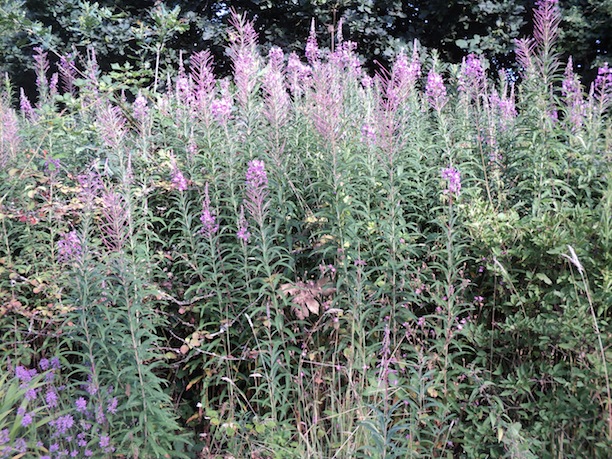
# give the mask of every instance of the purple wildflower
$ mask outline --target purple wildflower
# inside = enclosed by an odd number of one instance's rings
[[[109,104],[107,104],[99,113],[97,123],[99,129],[103,140],[105,144],[114,150],[118,150],[126,133],[125,127],[126,121],[120,108]]]
[[[58,263],[66,263],[77,260],[82,255],[82,244],[79,236],[77,232],[74,230],[63,235],[57,243],[58,255]]]
[[[361,64],[357,54],[355,51],[357,47],[357,43],[350,41],[345,41],[338,45],[336,49],[329,57],[329,62],[336,67],[338,71],[347,73],[352,76],[359,76],[361,72]]]
[[[74,95],[76,94],[74,83],[77,75],[76,70],[74,63],[74,56],[70,53],[60,57],[58,68],[62,84],[62,89],[67,93]]]
[[[202,234],[206,237],[210,237],[216,233],[219,229],[219,225],[216,221],[216,217],[214,214],[214,210],[211,208],[211,204],[209,194],[209,186],[208,181],[205,186],[205,197],[204,197],[202,213],[200,219],[203,226],[201,230]]]
[[[108,401],[107,406],[107,413],[114,414],[116,414],[117,410],[118,401],[116,397],[113,397]]]
[[[302,63],[296,53],[291,53],[288,58],[286,73],[291,93],[295,97],[299,97],[303,94],[305,89],[308,85],[313,70],[308,66]]]
[[[48,359],[46,358],[42,358],[39,363],[39,368],[43,371],[45,371],[49,369],[50,365],[50,363]]]
[[[127,225],[128,215],[125,202],[125,198],[118,192],[110,191],[102,194],[102,225],[101,227],[102,239],[106,247],[113,252],[117,252],[121,251],[126,241],[125,229]],[[97,390],[96,386],[90,383],[88,390]],[[96,393],[89,392],[91,396]]]
[[[545,48],[550,48],[556,40],[558,36],[559,26],[562,18],[557,0],[539,0],[537,3],[537,7],[534,11],[534,38],[538,44]]]
[[[236,91],[236,98],[240,107],[245,111],[257,84],[257,78],[260,68],[260,55],[257,49],[257,35],[252,22],[246,20],[246,17],[233,12],[230,22],[234,29],[230,37],[229,54],[231,58],[234,74],[234,80]]]
[[[45,398],[48,407],[53,408],[57,407],[58,403],[58,398],[57,394],[54,389],[50,388],[46,391]]]
[[[75,405],[78,412],[83,413],[86,411],[87,407],[87,401],[84,397],[80,397],[75,401]]]
[[[598,69],[598,74],[593,84],[595,88],[602,92],[612,89],[612,68],[610,68],[608,62],[605,62],[603,66]]]
[[[306,57],[309,63],[314,66],[318,62],[319,58],[319,50],[316,35],[315,25],[315,21],[313,17],[309,34],[307,41],[305,52]]]
[[[50,97],[54,97],[58,92],[58,73],[53,73],[49,82],[49,93]]]
[[[598,110],[602,114],[612,102],[612,69],[606,61],[603,66],[598,69],[598,75],[591,85],[590,92],[591,105],[597,104],[599,106]]]
[[[421,69],[420,61],[417,47],[415,42],[412,58],[410,63],[404,51],[400,52],[395,61],[392,70],[392,78],[395,84],[399,86],[407,84],[413,86],[418,78],[420,77]]]
[[[536,44],[534,40],[530,38],[524,38],[515,40],[515,53],[522,72],[525,77],[533,75],[536,71],[536,67],[533,58],[534,49]]]
[[[88,431],[93,428],[92,424],[82,419],[80,421],[80,426],[84,431]]]
[[[37,117],[35,112],[29,99],[22,88],[20,90],[20,109],[22,114],[30,121],[35,121]]]
[[[33,388],[29,388],[26,392],[25,395],[25,399],[29,401],[35,400],[37,397],[37,389]]]
[[[104,424],[106,422],[106,418],[104,412],[104,410],[102,406],[97,406],[95,415],[96,423],[100,424]]]
[[[269,64],[272,68],[277,68],[277,69],[281,67],[284,60],[284,54],[281,48],[276,46],[272,46],[268,54]]]
[[[50,67],[48,57],[48,53],[44,51],[41,47],[34,47],[35,54],[34,55],[34,60],[36,64],[35,68],[36,76],[36,84],[40,95],[44,98],[48,93],[49,82],[46,75]]]
[[[263,224],[264,216],[267,205],[266,201],[268,194],[268,180],[265,168],[265,163],[261,160],[253,160],[248,163],[248,167],[246,175],[246,194],[245,207],[253,217],[261,224]]]
[[[368,123],[364,123],[361,128],[361,132],[362,142],[369,143],[367,144],[373,145],[376,141],[376,131],[374,127],[370,124]]]
[[[37,372],[35,369],[28,369],[20,365],[15,368],[15,375],[23,384],[30,382],[33,377],[36,376]]]
[[[265,163],[261,160],[251,160],[248,165],[248,169],[246,175],[246,183],[248,192],[255,192],[259,190],[267,188],[268,184],[267,174],[265,168]]]
[[[99,445],[101,448],[105,448],[109,446],[110,444],[110,437],[105,435],[101,435],[100,438]]]
[[[570,56],[564,74],[564,79],[562,83],[562,93],[565,98],[565,104],[568,114],[569,122],[573,130],[578,129],[582,124],[584,113],[583,91],[579,79],[575,74],[573,70],[573,64],[572,59]]]
[[[465,58],[463,60],[459,77],[458,87],[459,91],[473,95],[478,95],[482,90],[485,79],[485,75],[482,63],[478,57],[472,53]]]
[[[202,108],[209,95],[214,91],[215,85],[215,76],[213,70],[213,58],[211,53],[207,50],[194,53],[190,59],[190,76],[195,85],[195,91],[196,99],[200,106]]]
[[[408,58],[403,51],[398,54],[392,68],[390,80],[387,84],[386,89],[386,97],[390,108],[394,109],[400,106],[410,94],[413,90],[417,81],[421,74],[421,65],[417,45],[415,40],[411,62]]]
[[[141,126],[144,125],[149,115],[149,109],[147,105],[147,100],[139,91],[139,93],[134,102],[132,106],[133,114],[135,119]]]
[[[432,69],[428,75],[426,87],[426,95],[431,106],[438,111],[441,111],[443,107],[447,101],[447,93],[444,84],[442,76],[437,73]]]
[[[210,106],[211,112],[213,116],[217,121],[220,125],[225,125],[229,119],[231,115],[233,106],[233,101],[229,89],[229,81],[223,79],[220,83],[221,97],[212,101]]]
[[[16,452],[21,453],[25,453],[27,450],[27,443],[25,439],[20,437],[15,440],[13,447]],[[19,454],[17,457],[21,457]]]
[[[72,415],[66,415],[60,417],[54,420],[49,423],[56,429],[58,435],[64,435],[73,427],[74,423],[74,419]]]
[[[33,413],[31,412],[29,413],[25,413],[22,415],[21,424],[22,427],[26,427],[30,425],[33,421]]]
[[[174,188],[180,191],[184,191],[188,189],[188,184],[186,179],[176,163],[176,160],[172,155],[170,159],[171,165],[171,171],[172,177],[171,182]]]
[[[177,99],[186,105],[191,105],[194,100],[191,86],[191,82],[189,78],[185,75],[183,70],[182,74],[177,78],[176,83],[176,87]]]
[[[448,186],[444,193],[456,196],[458,196],[460,192],[461,188],[461,180],[459,171],[453,167],[449,167],[441,171],[442,178],[448,181]]]
[[[14,110],[10,107],[6,106],[0,100],[0,167],[4,167],[7,161],[16,157],[21,139],[19,132],[19,123],[18,118]]]
[[[264,116],[273,127],[275,132],[280,132],[288,120],[288,116],[291,106],[289,95],[286,90],[285,75],[282,66],[284,58],[283,52],[278,47],[274,47],[270,50],[269,57],[269,63],[265,75],[263,83],[263,87],[265,94],[265,105]]]
[[[238,239],[242,240],[247,244],[251,235],[248,229],[248,223],[245,217],[244,212],[244,208],[241,204],[239,217],[238,222],[238,231],[236,235]]]
[[[84,456],[87,457],[91,457],[93,456],[93,452],[90,450],[88,449],[84,451]]]
[[[53,357],[50,361],[51,367],[54,369],[58,370],[61,368],[61,364],[59,358],[57,357]]]
[[[98,173],[90,172],[89,173],[77,176],[77,180],[81,188],[79,195],[80,200],[83,202],[85,209],[90,209],[103,186],[103,184]]]

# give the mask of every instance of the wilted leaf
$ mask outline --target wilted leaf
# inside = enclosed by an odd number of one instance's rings
[[[294,284],[290,283],[281,284],[280,289],[283,294],[291,297],[291,301],[294,305],[293,310],[297,318],[301,320],[312,314],[318,315],[320,312],[320,300],[325,297],[335,293],[336,289],[331,287],[324,287],[329,281],[328,277],[323,277],[315,282],[311,280],[307,282],[299,281]]]

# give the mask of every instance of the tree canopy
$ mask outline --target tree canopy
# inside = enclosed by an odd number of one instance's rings
[[[495,70],[515,67],[514,40],[529,34],[532,28],[531,12],[536,3],[532,0],[238,0],[225,1],[197,0],[163,2],[147,0],[102,0],[95,2],[83,0],[0,0],[0,70],[8,73],[20,85],[27,86],[27,71],[33,64],[31,58],[34,46],[41,46],[58,56],[73,52],[84,54],[87,47],[94,47],[100,67],[142,73],[144,82],[158,58],[161,65],[176,65],[181,51],[187,56],[196,50],[211,49],[220,73],[227,71],[227,60],[224,51],[228,18],[231,8],[248,15],[255,23],[264,52],[274,44],[288,51],[302,51],[313,20],[321,46],[333,46],[332,36],[340,34],[358,44],[358,50],[366,65],[374,70],[390,61],[401,50],[417,40],[424,48],[437,48],[442,59],[449,62],[459,62],[468,52],[486,56]],[[579,73],[588,78],[593,69],[605,61],[612,46],[612,0],[559,0],[563,17],[558,48],[563,57],[571,55]]]

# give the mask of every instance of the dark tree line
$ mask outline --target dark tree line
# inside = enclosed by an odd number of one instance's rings
[[[180,49],[188,55],[195,50],[211,49],[215,55],[218,71],[222,73],[228,70],[224,50],[230,8],[242,12],[255,21],[264,53],[273,44],[289,51],[302,51],[314,17],[321,46],[333,46],[332,36],[338,33],[339,24],[344,38],[357,42],[365,63],[373,70],[379,65],[387,65],[401,48],[405,48],[416,39],[424,48],[438,48],[442,59],[457,63],[469,52],[482,54],[488,58],[493,69],[511,68],[516,65],[513,52],[514,39],[529,35],[532,28],[531,12],[535,4],[534,0],[232,0],[225,1],[197,0],[159,2],[148,0],[101,0],[94,2],[79,0],[0,0],[0,70],[9,74],[18,86],[27,86],[33,46],[42,46],[58,56],[75,50],[83,53],[87,46],[95,47],[100,67],[126,73],[143,82],[150,78],[152,64],[159,54],[162,65],[177,65]],[[559,0],[563,18],[559,49],[564,57],[571,55],[579,73],[589,78],[596,67],[606,60],[612,45],[612,0]]]

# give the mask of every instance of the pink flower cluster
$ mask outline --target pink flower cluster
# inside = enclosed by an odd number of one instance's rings
[[[437,73],[432,69],[428,75],[426,87],[426,96],[431,106],[437,111],[441,111],[447,101],[447,92],[441,75]]]
[[[460,192],[461,188],[461,181],[460,172],[455,168],[451,166],[442,170],[441,173],[442,178],[448,181],[448,185],[444,192],[446,194],[453,196],[458,196]]]
[[[216,217],[212,208],[211,207],[211,203],[209,195],[209,185],[210,184],[206,183],[205,188],[205,197],[203,203],[203,207],[200,219],[203,225],[201,231],[204,236],[210,237],[216,233],[219,229],[219,225],[216,221]]]

